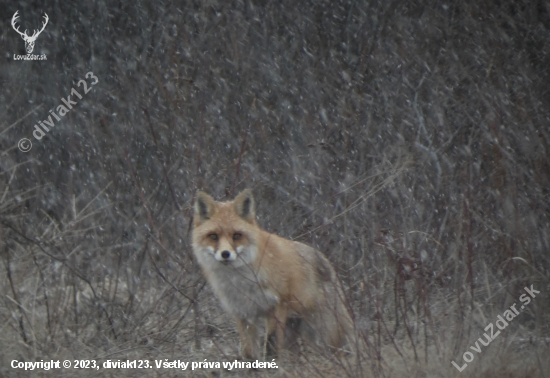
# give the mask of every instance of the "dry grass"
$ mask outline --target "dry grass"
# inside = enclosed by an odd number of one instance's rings
[[[30,25],[47,11],[51,21],[36,43],[37,53],[48,53],[47,62],[0,61],[0,261],[0,376],[29,376],[29,372],[11,369],[11,360],[128,360],[235,361],[239,343],[232,320],[221,310],[193,260],[189,243],[192,199],[199,188],[224,201],[247,186],[254,190],[260,225],[272,232],[307,243],[323,251],[336,267],[346,290],[361,342],[360,362],[332,357],[306,347],[300,355],[288,355],[277,371],[71,370],[31,373],[37,376],[133,376],[460,377],[550,377],[550,194],[550,96],[550,8],[544,1],[467,1],[443,3],[432,1],[305,2],[215,1],[119,5],[101,1],[75,5],[58,3],[51,9],[5,6],[5,15],[20,11],[22,24]],[[495,320],[531,285],[541,292],[490,345],[482,350],[461,374],[453,366]],[[100,81],[40,142],[31,137],[34,125],[91,70]],[[21,54],[24,45],[14,31],[5,27],[0,33],[1,51]],[[25,155],[14,147],[22,136],[33,139],[33,149]]]

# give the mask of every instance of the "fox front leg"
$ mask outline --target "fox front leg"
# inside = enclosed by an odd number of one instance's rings
[[[266,359],[275,356],[279,357],[283,346],[285,333],[285,328],[287,316],[287,307],[284,305],[280,305],[273,311],[267,319],[266,330],[266,335],[264,349],[264,355]]]
[[[241,339],[241,356],[245,359],[249,359],[254,360],[258,358],[258,343],[257,328],[254,324],[250,323],[244,319],[237,318],[236,320],[239,334]]]

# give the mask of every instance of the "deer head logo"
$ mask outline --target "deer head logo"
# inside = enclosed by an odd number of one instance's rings
[[[35,30],[32,36],[27,35],[27,30],[23,33],[19,31],[18,27],[16,27],[16,21],[18,17],[18,10],[13,16],[11,23],[13,28],[17,33],[21,35],[22,38],[25,42],[25,47],[27,54],[31,54],[34,48],[35,42],[38,37],[47,25],[49,18],[45,12],[45,16],[42,17],[46,18],[40,31]]]

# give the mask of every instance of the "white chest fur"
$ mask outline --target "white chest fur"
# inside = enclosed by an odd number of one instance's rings
[[[210,282],[216,295],[220,300],[224,309],[233,315],[254,323],[261,317],[266,316],[271,309],[280,301],[277,295],[263,285],[261,278],[256,275],[249,266],[244,266],[236,268],[230,266],[219,266],[210,276]]]

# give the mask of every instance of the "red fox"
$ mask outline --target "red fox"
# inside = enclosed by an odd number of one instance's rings
[[[286,239],[262,230],[257,224],[255,214],[255,204],[251,190],[244,190],[231,202],[217,202],[205,192],[197,192],[194,208],[194,225],[192,239],[193,251],[209,283],[225,310],[235,318],[241,340],[241,356],[252,360],[259,358],[258,329],[265,324],[266,336],[263,350],[269,354],[279,355],[285,338],[285,328],[287,321],[299,319],[301,331],[305,330],[314,337],[314,341],[321,341],[334,350],[341,350],[346,340],[350,343],[353,332],[353,323],[345,304],[342,287],[331,264],[321,252],[304,244]]]

